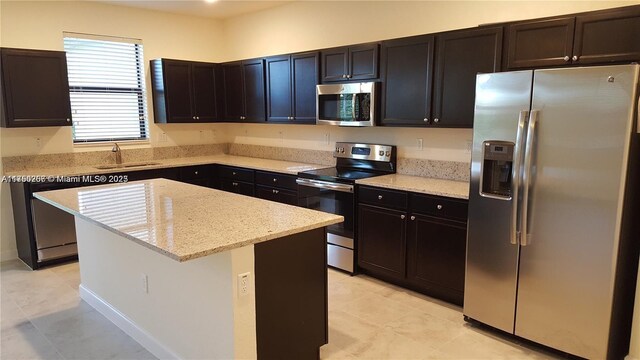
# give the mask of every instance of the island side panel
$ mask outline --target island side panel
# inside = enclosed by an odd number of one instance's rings
[[[253,300],[238,299],[234,294],[234,282],[238,273],[253,272],[253,249],[242,249],[236,255],[230,251],[215,254],[181,263],[98,226],[76,217],[81,279],[81,297],[159,358],[208,359],[228,359],[236,357],[234,353],[236,332],[244,329],[249,332],[242,335],[243,343],[250,345],[255,336],[255,325],[247,324],[254,316]],[[244,312],[244,324],[236,325],[234,315],[238,312]],[[148,293],[144,288],[142,278],[147,275]]]
[[[320,228],[255,245],[255,266],[257,351],[258,359],[319,359],[319,347],[328,342],[327,262],[326,253],[326,228]]]

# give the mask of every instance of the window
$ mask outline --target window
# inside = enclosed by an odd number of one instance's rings
[[[67,58],[73,126],[73,143],[83,143],[103,141],[146,140],[148,136],[146,113],[146,98],[144,73],[143,46],[140,40],[71,33],[64,33],[64,47],[67,54]]]

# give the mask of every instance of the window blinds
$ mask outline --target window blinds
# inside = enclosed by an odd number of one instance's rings
[[[105,37],[71,33],[64,33],[64,47],[67,54],[67,59],[73,126],[73,138],[75,143],[103,141],[147,140],[146,100],[144,70],[143,47],[140,40]]]

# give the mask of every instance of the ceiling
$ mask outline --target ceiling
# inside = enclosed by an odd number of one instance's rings
[[[218,0],[212,3],[208,3],[203,0],[169,0],[165,1],[151,0],[97,0],[99,1],[116,5],[133,7],[188,15],[205,17],[217,19],[224,19],[252,12],[263,10],[285,4],[296,0],[270,1],[264,0],[255,1],[233,0]]]

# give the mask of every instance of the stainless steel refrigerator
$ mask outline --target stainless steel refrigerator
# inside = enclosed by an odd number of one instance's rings
[[[616,65],[610,66],[520,71],[477,75],[471,176],[464,309],[465,317],[529,340],[578,356],[593,359],[622,359],[628,349],[640,239],[638,232],[638,189],[640,182],[638,175],[639,139],[637,119],[639,65]]]

